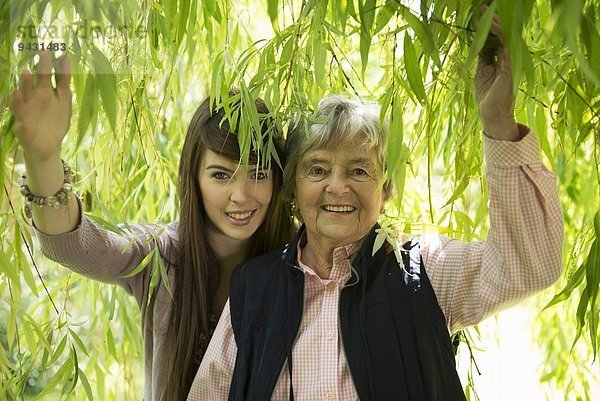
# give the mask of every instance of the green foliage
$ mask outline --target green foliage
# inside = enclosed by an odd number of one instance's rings
[[[343,93],[379,101],[391,127],[388,176],[395,181],[398,194],[388,207],[389,219],[411,233],[434,230],[466,240],[484,239],[487,229],[486,189],[483,182],[480,127],[472,87],[475,57],[488,35],[491,12],[480,18],[479,1],[313,0],[253,2],[249,0],[59,1],[12,1],[0,5],[0,73],[9,79],[0,81],[0,177],[4,185],[0,197],[0,399],[136,399],[141,392],[141,344],[137,308],[122,290],[85,280],[44,259],[36,249],[31,224],[23,217],[17,183],[22,156],[14,138],[8,100],[21,70],[34,67],[34,51],[18,51],[18,43],[65,42],[73,62],[74,104],[72,126],[63,147],[63,155],[77,171],[76,188],[87,212],[100,217],[104,226],[116,229],[119,223],[166,221],[177,218],[176,181],[178,156],[190,116],[203,97],[209,96],[239,120],[243,152],[247,155],[258,123],[251,98],[262,96],[282,128],[295,115],[314,109],[319,99],[328,93]],[[539,340],[548,347],[542,380],[569,399],[587,399],[598,349],[598,291],[600,284],[600,175],[598,164],[600,121],[600,37],[598,0],[498,0],[493,3],[512,51],[517,93],[517,119],[535,129],[547,164],[558,176],[564,210],[566,233],[565,260],[566,272],[553,300],[540,300],[548,307],[539,317]],[[229,88],[239,88],[242,108],[230,108]],[[46,36],[32,37],[45,30]]]

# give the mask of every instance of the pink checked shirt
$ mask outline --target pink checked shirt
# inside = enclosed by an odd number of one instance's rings
[[[517,142],[499,141],[484,137],[487,178],[490,197],[490,230],[486,241],[467,243],[434,234],[424,236],[419,239],[424,264],[451,333],[476,323],[556,281],[562,270],[563,221],[558,196],[555,176],[541,165],[538,142],[534,134],[530,133]],[[350,276],[349,256],[356,250],[356,244],[334,249],[332,270],[329,279],[320,279],[311,268],[298,261],[298,268],[304,272],[305,282],[304,312],[293,350],[293,370],[294,396],[296,401],[333,400],[358,400],[357,395],[346,359],[338,327],[338,309],[341,290]],[[188,401],[212,401],[227,400],[237,350],[231,325],[229,305],[227,303],[190,391]],[[271,399],[277,401],[287,400],[289,396],[289,376],[287,365],[284,364]]]

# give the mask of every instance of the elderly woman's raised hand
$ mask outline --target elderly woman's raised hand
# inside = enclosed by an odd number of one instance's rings
[[[36,73],[32,74],[26,71],[22,72],[19,87],[12,95],[11,108],[15,118],[15,129],[16,135],[24,150],[26,160],[33,162],[43,162],[59,154],[61,143],[69,128],[71,113],[71,93],[70,89],[71,69],[69,58],[64,57],[59,60],[55,74],[56,88],[53,87],[51,79],[52,71],[52,58],[49,52],[44,51],[39,54],[40,58]]]
[[[475,79],[475,93],[484,132],[490,138],[506,140],[516,140],[520,139],[519,131],[514,118],[514,100],[511,55],[505,44],[505,39],[499,24],[498,18],[495,14],[490,31],[499,39],[499,46],[497,52],[497,60],[491,60],[486,57],[479,57]],[[482,14],[488,7],[484,5],[482,9]]]

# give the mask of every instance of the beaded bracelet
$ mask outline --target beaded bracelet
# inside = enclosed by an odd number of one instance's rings
[[[26,183],[26,175],[21,175],[20,185],[21,193],[28,203],[27,204],[25,210],[27,217],[30,218],[31,214],[30,204],[34,204],[40,208],[44,206],[49,206],[57,209],[61,206],[67,205],[69,201],[69,195],[72,191],[72,186],[73,174],[70,168],[63,159],[61,160],[63,165],[64,179],[62,186],[56,194],[50,196],[44,197],[33,194]]]

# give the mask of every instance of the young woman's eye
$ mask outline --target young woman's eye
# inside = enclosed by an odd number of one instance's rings
[[[268,172],[264,171],[258,171],[254,173],[253,173],[251,178],[260,181],[265,180],[269,178],[269,176]]]
[[[223,172],[215,172],[210,176],[213,178],[217,180],[225,180],[229,178],[228,174],[227,174]]]

